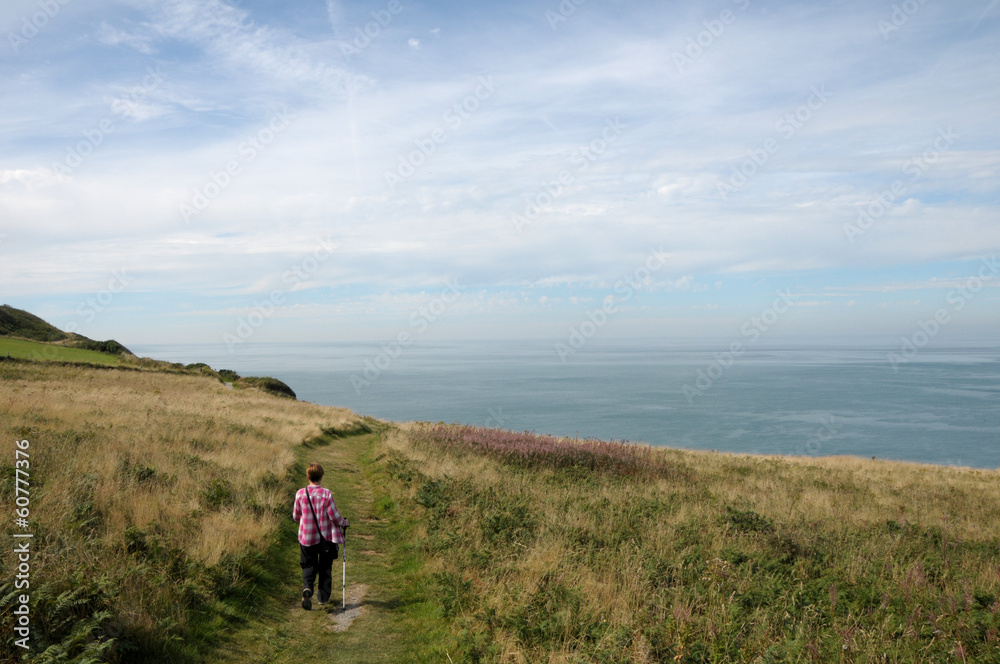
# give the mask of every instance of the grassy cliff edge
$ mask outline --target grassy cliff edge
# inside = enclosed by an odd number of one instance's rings
[[[9,446],[0,461],[0,495],[12,506],[15,495],[14,440],[29,440],[31,502],[33,635],[37,661],[202,661],[225,624],[247,615],[272,580],[270,557],[281,522],[288,520],[288,493],[299,479],[294,449],[327,429],[350,427],[360,419],[348,411],[278,398],[256,389],[231,390],[213,377],[180,372],[111,369],[46,362],[0,362],[0,429]],[[1,661],[13,657],[11,579],[0,580]],[[17,567],[10,547],[0,555],[5,570]],[[9,538],[14,530],[14,522],[5,520],[2,533]]]

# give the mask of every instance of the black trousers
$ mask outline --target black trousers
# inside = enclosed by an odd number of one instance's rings
[[[300,545],[300,567],[302,568],[303,588],[308,588],[317,592],[318,601],[324,603],[330,600],[332,589],[332,566],[336,553],[332,557],[321,553],[322,543],[310,546]],[[318,588],[314,588],[314,583],[318,575]]]

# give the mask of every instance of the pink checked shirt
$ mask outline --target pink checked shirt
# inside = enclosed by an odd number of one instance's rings
[[[342,528],[348,523],[339,513],[329,490],[320,486],[309,486],[308,490],[316,516],[325,539],[342,544],[345,540]],[[301,544],[307,546],[318,544],[320,539],[306,496],[307,487],[297,490],[293,512],[293,519],[299,523],[298,537]]]

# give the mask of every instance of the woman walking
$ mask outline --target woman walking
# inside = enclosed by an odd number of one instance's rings
[[[330,491],[320,485],[325,471],[319,463],[312,463],[307,470],[309,485],[297,491],[293,511],[293,519],[299,524],[298,535],[300,546],[300,563],[303,578],[302,607],[307,610],[311,609],[315,581],[318,575],[318,601],[321,606],[329,602],[332,589],[332,565],[338,554],[338,545],[345,542],[344,531],[351,523],[338,512]]]

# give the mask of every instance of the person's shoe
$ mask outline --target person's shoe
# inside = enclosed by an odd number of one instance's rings
[[[312,606],[311,600],[312,592],[311,588],[304,588],[302,592],[302,600],[301,604],[303,609],[307,610],[311,610]]]

